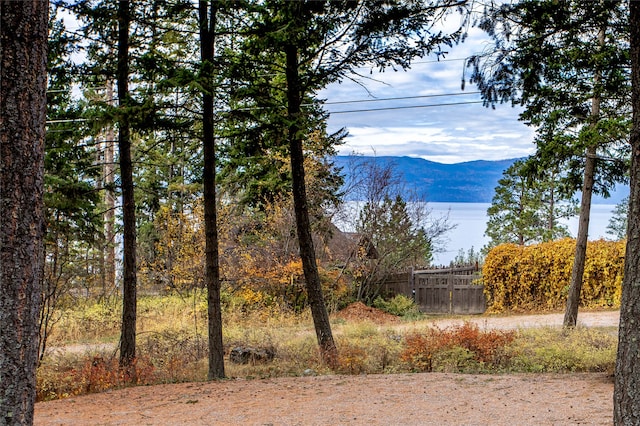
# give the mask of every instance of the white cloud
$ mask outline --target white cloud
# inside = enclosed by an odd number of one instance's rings
[[[465,91],[460,90],[465,58],[486,48],[487,39],[480,30],[472,28],[467,42],[443,50],[450,51],[444,61],[436,61],[433,57],[416,60],[409,71],[389,71],[382,73],[360,70],[372,80],[361,80],[366,89],[350,81],[332,85],[320,93],[320,98],[327,99],[326,109],[333,113],[329,120],[329,130],[334,131],[345,126],[350,135],[339,151],[344,154],[355,152],[368,155],[401,155],[420,157],[434,161],[450,163],[482,159],[493,160],[526,156],[534,152],[534,131],[518,120],[520,110],[507,105],[499,105],[494,109],[483,107],[476,87],[467,84]],[[403,99],[358,103],[330,104],[340,101],[366,100],[439,95],[443,94],[450,96]],[[356,110],[362,112],[338,113]]]
[[[390,156],[410,156],[423,158],[444,163],[454,163],[481,159],[488,160],[496,160],[526,156],[532,153],[533,147],[532,143],[522,144],[513,143],[515,139],[513,134],[497,134],[487,133],[471,134],[433,127],[359,127],[350,129],[350,135],[343,146],[339,150],[341,154],[347,155],[355,152],[366,155]]]

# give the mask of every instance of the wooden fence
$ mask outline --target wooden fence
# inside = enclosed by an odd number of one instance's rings
[[[464,267],[422,270],[415,270],[409,273],[395,275],[385,282],[384,289],[390,295],[403,294],[414,299],[422,312],[429,313],[456,314],[480,314],[486,311],[486,301],[483,291],[485,287],[481,284],[475,283],[480,277],[476,266]]]

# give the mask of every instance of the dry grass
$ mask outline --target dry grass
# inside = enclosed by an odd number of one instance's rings
[[[415,371],[482,372],[508,372],[611,371],[615,360],[616,339],[609,330],[579,328],[569,331],[556,328],[541,328],[511,332],[482,331],[470,324],[442,329],[434,328],[430,320],[422,318],[408,322],[367,307],[354,306],[341,314],[332,316],[332,327],[339,350],[338,368],[333,372],[321,362],[312,321],[308,312],[297,315],[271,307],[268,311],[224,310],[223,338],[227,354],[234,347],[268,348],[276,354],[272,361],[235,364],[227,361],[225,366],[227,377],[259,378],[339,373],[350,374],[372,374]],[[206,380],[207,373],[206,302],[202,293],[186,297],[172,296],[142,298],[139,302],[137,377],[133,380],[120,372],[117,365],[117,341],[119,333],[120,312],[114,303],[87,304],[67,309],[52,338],[53,345],[60,346],[83,343],[85,351],[52,351],[44,360],[38,371],[38,399],[45,400],[137,384],[166,383]]]

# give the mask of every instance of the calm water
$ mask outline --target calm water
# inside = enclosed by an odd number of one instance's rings
[[[490,240],[484,236],[487,218],[486,212],[491,204],[479,203],[430,203],[427,204],[436,217],[449,214],[449,223],[458,225],[446,235],[446,251],[434,255],[434,264],[449,264],[462,249],[466,252],[473,247],[475,251],[479,251]],[[607,234],[606,228],[615,205],[603,204],[593,204],[591,210],[589,239],[610,238],[613,236]],[[567,222],[571,234],[575,237],[578,229],[578,218],[574,217]]]
[[[485,235],[487,217],[486,212],[489,207],[490,203],[444,203],[428,202],[427,207],[435,218],[449,215],[448,223],[457,226],[445,235],[444,251],[435,254],[433,263],[447,265],[456,257],[461,249],[466,253],[472,248],[477,252],[490,241]],[[610,204],[593,204],[591,208],[589,239],[593,240],[601,238],[612,239],[612,236],[607,234],[606,228],[616,205]],[[358,218],[358,212],[363,203],[349,202],[344,206],[344,216],[334,221],[339,228],[344,231],[353,232],[354,228],[354,218]],[[578,228],[578,216],[566,221],[572,237],[576,236]]]

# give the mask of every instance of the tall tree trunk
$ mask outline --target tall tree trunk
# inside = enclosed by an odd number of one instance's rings
[[[618,350],[615,370],[614,403],[614,425],[640,425],[640,344],[640,274],[640,109],[640,2],[630,1],[629,5],[630,9],[630,44],[633,118],[630,140],[632,151],[630,178],[630,190],[625,261],[620,316]]]
[[[563,323],[564,327],[575,327],[577,323],[577,317],[585,265],[592,194],[595,181],[595,172],[597,148],[597,144],[592,144],[587,148],[584,173],[578,232],[576,240],[576,247],[571,279],[564,319]],[[596,70],[594,77],[594,94],[592,99],[591,120],[591,126],[595,126],[600,115],[600,106],[601,98],[599,86],[601,81],[601,70]],[[604,47],[605,39],[605,28],[600,28],[598,37],[600,48]]]
[[[42,281],[44,270],[44,218],[43,207],[44,151],[46,111],[48,12],[48,1],[24,1],[0,0],[0,6],[0,397],[0,423],[9,425],[32,424],[36,392],[36,370],[39,342],[38,331]]]
[[[116,269],[115,260],[115,234],[114,230],[115,214],[114,177],[115,177],[114,156],[115,137],[113,128],[110,124],[105,133],[104,156],[104,185],[105,189],[104,196],[105,209],[104,220],[105,258],[105,270],[104,272],[105,278],[104,298],[115,288],[115,273]],[[113,104],[113,82],[109,79],[106,83],[107,91],[106,89],[107,102]]]
[[[553,240],[555,238],[554,231],[556,225],[555,202],[555,192],[556,190],[555,185],[555,181],[556,175],[554,172],[551,177],[550,191],[549,198],[549,207],[548,211],[549,211],[547,223],[547,227],[549,232],[549,238]]]
[[[322,358],[329,366],[334,367],[337,361],[337,349],[333,338],[328,315],[322,292],[321,283],[317,267],[310,223],[306,190],[302,133],[300,126],[302,97],[298,69],[298,53],[296,47],[291,44],[285,47],[286,61],[286,66],[288,117],[290,121],[288,132],[292,177],[293,195],[298,239],[307,293]]]
[[[120,349],[120,366],[131,369],[136,356],[136,316],[137,294],[136,261],[136,236],[135,209],[129,115],[129,91],[128,87],[129,69],[129,41],[130,5],[128,0],[119,0],[118,7],[118,62],[117,69],[118,97],[120,109],[119,114],[119,135],[118,139],[120,162],[123,215],[123,310]]]
[[[595,146],[591,146],[587,149],[584,176],[578,230],[576,241],[576,247],[568,296],[563,323],[565,327],[575,327],[577,323],[578,310],[585,266],[591,203],[593,188],[595,177],[596,150]]]
[[[204,93],[203,94],[203,138],[204,160],[203,177],[204,193],[205,237],[205,282],[208,293],[209,368],[208,373],[209,380],[225,377],[224,366],[224,352],[222,336],[222,324],[220,298],[219,260],[216,205],[215,152],[213,78],[213,65],[215,42],[215,31],[218,5],[218,1],[212,0],[209,9],[209,1],[200,0],[199,5],[199,19],[202,71]]]

